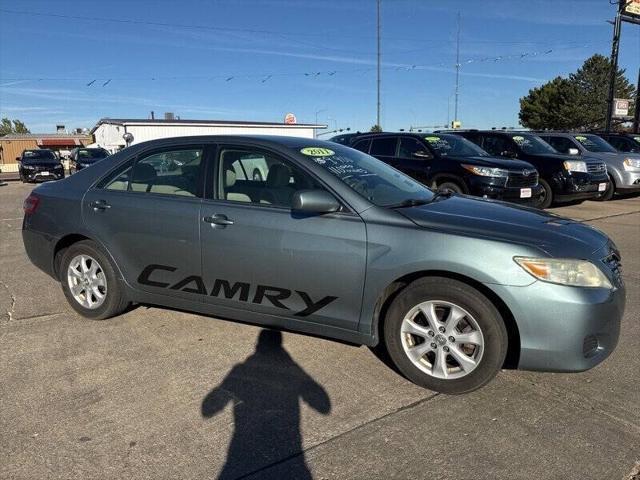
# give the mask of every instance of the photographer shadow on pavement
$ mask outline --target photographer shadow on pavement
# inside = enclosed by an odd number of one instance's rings
[[[271,467],[279,466],[278,470],[285,469],[287,478],[308,479],[313,478],[305,462],[300,427],[300,399],[304,401],[315,410],[325,415],[331,412],[331,401],[325,390],[294,361],[282,345],[282,332],[273,330],[262,330],[258,337],[255,352],[242,363],[235,365],[220,385],[207,394],[202,403],[201,412],[203,417],[209,418],[220,412],[230,401],[233,405],[235,430],[229,447],[225,465],[219,475],[218,479],[257,478],[270,478]]]

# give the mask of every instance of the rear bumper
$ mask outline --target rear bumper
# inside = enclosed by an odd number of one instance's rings
[[[28,228],[28,220],[26,217],[23,221],[22,233],[23,243],[27,254],[31,262],[37,267],[52,277],[56,279],[54,264],[54,250],[56,242],[55,238],[44,233],[38,232]]]
[[[506,302],[514,316],[519,330],[521,352],[517,368],[527,370],[565,372],[576,372],[590,369],[605,360],[613,351],[617,345],[620,329],[620,325],[625,306],[625,289],[623,284],[614,290],[568,287],[537,281],[527,287],[518,287],[487,285]]]

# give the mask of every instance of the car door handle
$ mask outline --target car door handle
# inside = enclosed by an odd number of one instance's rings
[[[225,227],[234,224],[234,221],[229,219],[226,215],[220,214],[212,214],[214,215],[204,217],[203,220],[204,222],[209,223],[213,226],[220,226]]]
[[[105,200],[98,200],[94,201],[89,204],[91,208],[95,211],[101,211],[112,208],[111,207],[110,203],[109,205]]]

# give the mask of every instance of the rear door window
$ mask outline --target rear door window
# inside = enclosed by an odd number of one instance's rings
[[[376,138],[372,139],[372,143],[371,147],[370,154],[374,156],[391,156],[391,157],[396,155],[396,148],[398,140],[397,137],[384,137],[382,138]]]
[[[369,153],[369,148],[371,143],[371,139],[366,139],[355,142],[352,147],[364,153]]]

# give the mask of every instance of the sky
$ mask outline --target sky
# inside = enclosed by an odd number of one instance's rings
[[[0,117],[19,118],[34,132],[53,132],[57,123],[69,128],[90,128],[101,118],[148,118],[153,109],[157,118],[170,111],[184,119],[208,119],[282,122],[287,112],[293,112],[300,123],[322,123],[333,129],[368,130],[376,121],[376,0],[20,0],[0,0]],[[460,12],[460,64],[458,118],[466,128],[518,126],[519,98],[550,79],[573,72],[594,52],[609,56],[615,7],[606,0],[382,0],[381,122],[385,130],[443,125],[454,119],[457,16]],[[624,23],[619,64],[635,84],[640,66],[640,26]]]

